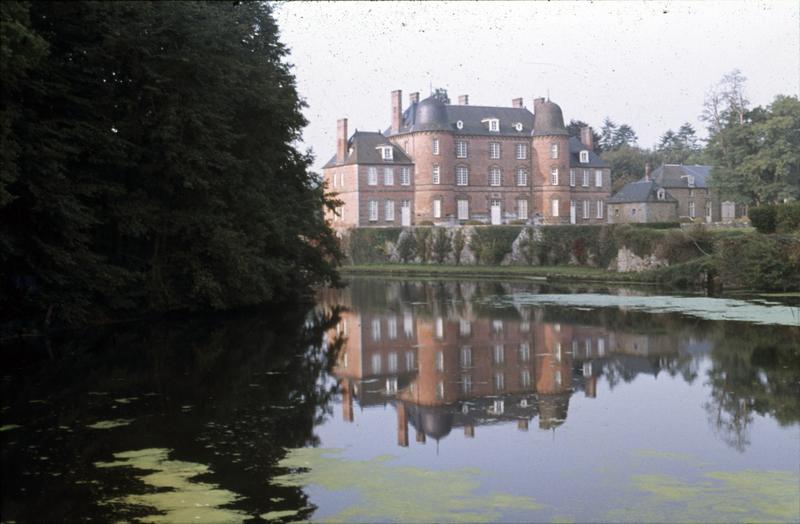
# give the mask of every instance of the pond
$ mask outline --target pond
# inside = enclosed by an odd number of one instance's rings
[[[525,280],[415,280],[352,278],[346,288],[322,291],[314,307],[259,314],[218,316],[91,329],[71,336],[9,342],[3,345],[2,418],[2,522],[139,520],[145,522],[333,521],[337,522],[800,521],[800,308],[780,298],[742,300],[660,295],[633,289],[560,288]]]

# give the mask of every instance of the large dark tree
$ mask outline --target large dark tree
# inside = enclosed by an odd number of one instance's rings
[[[4,169],[0,197],[0,255],[12,304],[48,309],[65,318],[174,310],[228,309],[288,298],[334,278],[339,249],[320,212],[326,201],[318,177],[309,172],[310,158],[293,147],[306,121],[268,3],[124,2],[39,2],[13,6],[29,10],[30,23],[16,14],[19,25],[48,44],[48,52],[41,60],[42,48],[8,50],[3,39],[3,55],[30,54],[18,69],[25,72],[11,90],[3,90],[4,107],[13,107],[4,133],[3,156],[13,161]],[[3,27],[9,19],[3,7]]]

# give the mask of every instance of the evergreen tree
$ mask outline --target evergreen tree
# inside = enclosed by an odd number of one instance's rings
[[[580,120],[571,119],[566,128],[569,135],[576,138],[581,139],[581,134],[582,128],[587,127],[588,124]],[[598,155],[602,152],[601,141],[603,137],[592,128],[593,142],[593,151]]]

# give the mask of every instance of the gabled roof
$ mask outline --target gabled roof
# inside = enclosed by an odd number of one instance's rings
[[[678,202],[677,200],[665,191],[665,198],[661,200],[658,199],[658,191],[662,187],[654,181],[644,179],[624,185],[616,194],[605,201],[609,204],[622,203]]]
[[[590,168],[606,168],[610,167],[608,163],[600,158],[593,150],[589,149],[576,137],[570,137],[569,143],[570,149],[570,168],[577,168],[583,167]],[[585,150],[589,152],[589,161],[585,163],[580,162],[580,152]]]
[[[453,132],[457,134],[468,135],[528,137],[533,133],[534,118],[532,113],[525,108],[444,104],[432,96],[419,102],[412,104],[403,112],[401,126],[398,134],[420,131],[436,130]],[[493,118],[499,119],[499,131],[489,131],[488,126],[484,121]],[[515,123],[522,123],[522,131],[516,131]],[[393,134],[390,127],[383,133],[388,136]],[[460,130],[456,125],[459,120],[463,125]]]
[[[704,165],[693,165],[665,164],[653,171],[652,176],[653,180],[657,181],[662,187],[669,188],[689,188],[688,177],[694,177],[694,188],[708,188],[708,180],[712,166]]]
[[[341,163],[337,163],[335,154],[322,168],[328,168],[343,165],[361,164],[386,165],[398,165],[413,164],[412,160],[398,147],[390,143],[384,135],[378,132],[362,132],[356,131],[348,141],[348,153],[345,161]],[[383,160],[379,146],[393,147],[393,160]]]

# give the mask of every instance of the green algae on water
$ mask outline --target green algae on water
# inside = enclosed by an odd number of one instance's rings
[[[221,507],[239,500],[239,495],[209,483],[193,481],[190,479],[210,471],[207,465],[168,459],[169,449],[153,448],[113,454],[116,462],[99,462],[94,465],[99,468],[130,467],[148,472],[137,478],[149,486],[160,489],[160,491],[142,494],[133,494],[112,499],[105,503],[146,506],[153,509],[153,514],[136,518],[142,522],[157,523],[180,522],[203,522],[226,523],[243,522],[249,515],[233,510]]]
[[[795,522],[800,514],[800,498],[798,494],[800,479],[796,473],[785,471],[761,471],[747,470],[736,472],[707,472],[694,482],[663,474],[633,475],[632,485],[639,493],[626,509],[614,510],[607,515],[609,520],[634,522],[651,521],[702,521]]]
[[[102,429],[100,430],[109,429],[130,425],[135,419],[116,419],[112,420],[100,421],[96,423],[86,426],[92,429]]]
[[[5,431],[7,431],[15,429],[22,427],[22,426],[15,424],[5,424],[7,425],[0,426],[0,432]]]
[[[545,507],[528,497],[499,493],[483,495],[477,493],[481,471],[473,468],[445,471],[432,471],[421,468],[396,466],[390,463],[393,457],[385,455],[363,461],[340,458],[341,450],[302,448],[291,450],[278,465],[294,470],[273,480],[280,486],[303,487],[313,485],[332,491],[345,491],[357,494],[351,505],[340,512],[324,519],[335,522],[350,521],[368,522],[385,521],[389,518],[398,522],[488,522],[502,520],[507,513],[526,514],[525,520],[537,520],[529,514]]]

